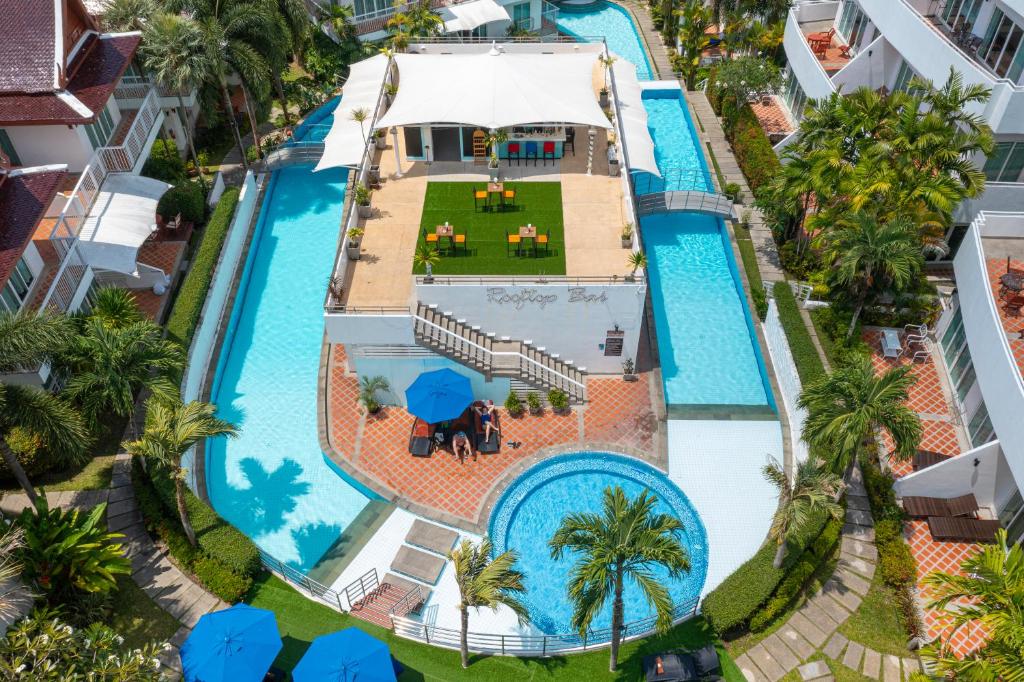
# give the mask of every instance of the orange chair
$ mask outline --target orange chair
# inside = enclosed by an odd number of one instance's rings
[[[458,248],[461,247],[468,255],[467,239],[467,235],[463,233],[464,234],[455,234],[453,237],[453,252],[457,252]]]
[[[475,208],[479,209],[481,200],[483,201],[483,206],[486,210],[490,206],[489,198],[489,194],[486,189],[473,189]]]
[[[511,248],[514,243],[516,255],[520,255],[521,239],[519,233],[511,233],[506,230],[507,256],[511,254]]]
[[[424,228],[423,233],[424,240],[427,245],[438,246],[439,244],[439,236],[434,232],[429,231]]]
[[[508,205],[515,206],[516,190],[512,189],[505,189],[503,193],[501,198],[503,207]]]
[[[550,231],[549,229],[542,234],[538,233],[536,238],[534,247],[536,256],[536,250],[539,245],[543,245],[545,251],[545,255],[549,255]]]

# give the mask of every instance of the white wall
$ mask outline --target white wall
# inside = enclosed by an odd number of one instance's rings
[[[23,166],[33,166],[55,164],[67,164],[69,172],[75,173],[83,170],[93,151],[82,127],[71,127],[63,125],[51,125],[49,126],[9,126],[4,128],[10,138]]]
[[[412,318],[410,314],[392,314],[382,315],[325,313],[325,327],[328,340],[333,343],[361,345],[367,344],[378,345],[414,345],[415,341]]]
[[[874,90],[889,84],[887,75],[890,70],[887,60],[899,62],[898,53],[887,44],[883,36],[879,36],[873,43],[861,49],[851,61],[831,78],[836,89],[848,95],[861,86],[867,86]]]
[[[349,358],[355,371],[360,377],[369,376],[385,376],[391,387],[390,395],[381,392],[380,398],[383,403],[406,406],[405,391],[421,373],[443,369],[451,369],[461,375],[469,378],[474,399],[483,400],[489,399],[500,405],[504,403],[510,391],[510,379],[498,377],[488,382],[484,375],[465,366],[440,356],[420,357],[366,357],[361,355],[358,348],[350,347],[345,350],[353,355]]]
[[[33,278],[37,278],[42,271],[45,264],[34,243],[30,240],[22,256],[22,257],[32,273]]]
[[[560,282],[544,284],[505,285],[501,284],[416,284],[417,300],[427,304],[437,304],[440,311],[448,312],[485,332],[530,342],[563,360],[572,360],[577,367],[585,367],[590,373],[621,373],[621,362],[627,357],[636,358],[646,287],[644,283],[622,284],[576,284]],[[623,356],[605,357],[600,345],[604,343],[606,333],[617,325],[625,334]]]
[[[977,197],[963,201],[954,212],[954,220],[959,223],[970,223],[980,211],[1024,212],[1024,183],[996,183],[988,182],[984,192]]]
[[[894,485],[898,497],[919,496],[949,498],[973,494],[981,507],[986,507],[996,511],[1012,492],[1001,491],[1004,496],[997,504],[996,488],[1002,457],[999,441],[993,441],[948,460],[897,479]],[[1007,476],[1012,483],[1012,476]],[[977,459],[978,465],[973,464]]]
[[[811,50],[798,23],[795,12],[791,11],[787,16],[786,25],[783,44],[790,67],[809,99],[822,99],[828,97],[835,89],[832,82]]]
[[[798,20],[803,23],[821,21],[833,19],[837,17],[840,4],[838,0],[833,1],[824,1],[800,2],[793,6],[793,10],[796,14]]]

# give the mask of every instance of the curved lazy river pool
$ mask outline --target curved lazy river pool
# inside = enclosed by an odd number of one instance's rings
[[[657,497],[656,511],[673,515],[683,523],[685,530],[680,539],[690,555],[691,571],[678,579],[670,579],[663,568],[652,571],[657,580],[668,587],[678,613],[694,605],[703,587],[707,568],[707,544],[704,526],[685,494],[662,473],[640,461],[626,456],[597,452],[579,452],[551,458],[526,471],[507,488],[492,511],[488,530],[497,553],[513,549],[521,555],[516,567],[525,574],[526,595],[524,600],[530,612],[533,625],[549,635],[574,633],[571,623],[572,607],[566,595],[566,583],[575,558],[568,552],[559,561],[551,558],[548,542],[560,524],[565,512],[601,512],[604,488],[619,484],[631,499],[646,489]],[[627,580],[624,597],[626,623],[654,615],[636,584]],[[610,620],[611,606],[610,600],[593,621],[596,628]]]

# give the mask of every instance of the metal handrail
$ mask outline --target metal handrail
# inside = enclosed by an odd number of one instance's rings
[[[525,276],[476,276],[470,275],[462,276],[454,275],[439,277],[416,276],[415,280],[416,284],[455,285],[480,284],[501,284],[510,286],[560,284],[635,284],[643,281],[643,275],[632,277],[627,275],[589,276],[549,276],[545,275]]]
[[[287,565],[264,551],[258,548],[261,563],[266,569],[276,574],[285,581],[304,588],[309,594],[332,606],[336,605],[339,611],[346,612],[341,603],[341,594],[309,577],[299,570]]]
[[[354,602],[358,602],[366,598],[368,594],[377,589],[380,584],[376,568],[372,568],[351,583],[342,590],[349,605],[349,609],[352,609]],[[354,600],[352,595],[358,591],[359,596]],[[371,586],[367,590],[367,584]]]
[[[424,601],[421,589],[419,585],[415,585],[409,589],[397,603],[395,603],[389,611],[389,616],[395,616],[400,617],[412,610],[416,606]],[[400,610],[400,607],[405,607],[404,611]]]
[[[410,308],[401,306],[350,306],[340,303],[332,303],[325,307],[325,311],[329,313],[356,315],[376,315],[411,314]]]

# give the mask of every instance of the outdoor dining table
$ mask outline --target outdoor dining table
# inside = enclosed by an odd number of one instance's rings
[[[504,192],[504,182],[489,182],[487,186],[487,190],[488,194],[496,193],[500,195]]]
[[[532,225],[521,226],[517,229],[521,240],[529,239],[533,240],[533,247],[535,255],[536,253],[536,249],[537,227],[531,224]]]
[[[1001,276],[1000,279],[1001,284],[1007,289],[1016,292],[1020,292],[1024,287],[1024,273],[1016,272],[1009,272]]]
[[[437,225],[435,228],[435,234],[438,236],[439,240],[444,239],[448,239],[450,247],[454,248],[454,226],[447,223],[443,225]]]

